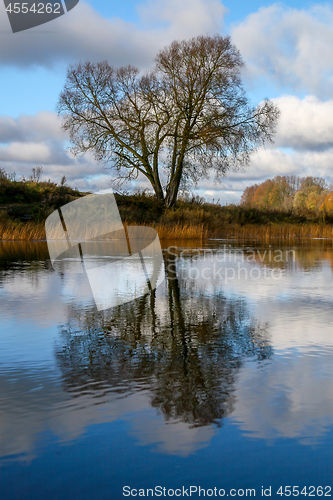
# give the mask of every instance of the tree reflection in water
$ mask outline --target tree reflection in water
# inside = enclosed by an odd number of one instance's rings
[[[269,358],[272,351],[267,339],[267,330],[252,319],[247,309],[245,300],[225,298],[221,293],[210,294],[200,291],[200,283],[190,287],[176,279],[176,263],[173,255],[165,254],[166,281],[164,293],[154,291],[135,301],[101,313],[93,309],[71,309],[69,322],[62,330],[63,346],[56,349],[56,357],[63,376],[64,388],[75,397],[88,393],[100,396],[111,390],[124,395],[134,391],[149,390],[152,406],[162,412],[166,420],[180,420],[192,426],[221,425],[222,419],[230,413],[233,407],[233,389],[236,376],[245,358],[252,357],[258,362]]]

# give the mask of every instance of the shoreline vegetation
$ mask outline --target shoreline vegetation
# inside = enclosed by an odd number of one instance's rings
[[[333,224],[311,223],[298,224],[296,223],[268,223],[263,225],[251,224],[242,225],[240,224],[229,224],[221,229],[213,232],[209,230],[208,226],[204,224],[193,224],[179,223],[172,225],[163,222],[161,223],[144,224],[140,223],[132,225],[148,225],[156,229],[161,240],[201,240],[209,238],[238,239],[253,239],[268,240],[272,239],[287,240],[291,240],[309,238],[321,238],[333,241]],[[18,222],[4,223],[0,220],[0,241],[46,241],[44,223],[24,222]]]
[[[152,196],[144,192],[130,195],[115,194],[121,217],[125,225],[141,225],[155,227],[161,240],[201,240],[209,238],[254,239],[278,239],[289,240],[307,238],[325,238],[333,240],[333,209],[330,205],[332,194],[323,179],[313,178],[276,177],[259,185],[252,186],[244,191],[240,204],[222,206],[218,203],[209,203],[199,197],[185,197],[178,200],[174,209],[166,208]],[[41,172],[37,166],[28,180],[23,178],[19,180],[0,169],[0,241],[20,241],[45,240],[45,220],[52,212],[65,204],[88,194],[66,186],[66,180],[64,176],[59,186],[51,181],[43,182],[39,179]]]

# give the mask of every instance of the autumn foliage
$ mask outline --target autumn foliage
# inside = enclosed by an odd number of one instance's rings
[[[303,213],[308,212],[325,212],[329,213],[333,212],[333,190],[327,186],[325,180],[319,177],[310,177],[302,178],[295,176],[277,176],[273,178],[246,188],[241,198],[241,206],[248,208],[255,208],[259,210],[273,210]]]

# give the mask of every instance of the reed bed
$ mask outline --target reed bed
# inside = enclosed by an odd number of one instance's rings
[[[215,231],[215,236],[232,237],[244,238],[267,239],[275,238],[282,239],[315,238],[322,238],[333,239],[333,225],[313,223],[297,224],[281,223],[279,224],[269,224],[261,225],[249,224],[245,225],[233,224],[227,225],[219,231]]]
[[[37,224],[32,222],[22,223],[24,222],[10,223],[6,223],[0,224],[0,240],[12,241],[17,240],[17,241],[40,240],[45,240],[46,237],[45,232],[45,227],[44,223]]]
[[[207,227],[202,224],[195,225],[193,224],[183,224],[179,223],[171,225],[167,225],[160,223],[153,225],[156,230],[161,240],[172,239],[203,239],[209,236]]]
[[[333,225],[329,224],[308,223],[302,224],[292,224],[288,223],[256,225],[258,224],[222,224],[221,227],[211,230],[207,224],[175,223],[166,223],[139,224],[140,225],[153,227],[156,229],[161,240],[178,239],[186,240],[197,239],[203,240],[209,237],[240,238],[270,239],[275,238],[289,240],[287,239],[310,238],[322,238],[333,239]],[[37,224],[32,222],[22,223],[24,222],[5,222],[0,225],[0,240],[15,241],[44,240],[46,239],[44,223]],[[133,226],[138,225],[133,223],[125,223],[125,225]]]
[[[184,224],[178,223],[170,225],[166,225],[160,223],[154,224],[144,224],[147,226],[154,227],[158,233],[161,240],[168,239],[205,239],[208,235],[208,229],[202,224]],[[26,223],[22,223],[0,224],[0,240],[4,240],[11,241],[16,240],[20,241],[25,240],[46,240],[45,229],[44,223],[38,224],[28,222]],[[88,234],[85,233],[87,239],[90,239]],[[63,233],[61,233],[60,238],[63,238]],[[94,237],[97,235],[92,235],[90,236]],[[137,225],[132,223],[130,225]]]

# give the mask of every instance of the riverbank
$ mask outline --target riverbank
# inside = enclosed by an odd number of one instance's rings
[[[258,239],[333,238],[333,210],[328,206],[315,208],[316,204],[308,204],[311,209],[304,206],[296,208],[294,202],[289,209],[279,210],[273,207],[253,206],[248,196],[252,189],[248,188],[243,195],[241,204],[221,206],[220,204],[208,203],[198,197],[179,199],[174,208],[167,208],[146,192],[129,195],[114,194],[121,218],[125,225],[140,225],[154,227],[157,231],[161,240],[173,239],[192,240],[202,240],[208,238],[223,238]],[[17,240],[45,240],[45,221],[52,212],[65,205],[89,194],[68,187],[64,176],[59,186],[51,181],[41,182],[39,176],[41,169],[36,168],[28,180],[22,178],[19,182],[0,168],[0,240],[12,241]],[[308,177],[302,184],[306,183],[317,181]],[[280,178],[275,178],[269,185],[275,185]],[[289,206],[283,202],[281,206]]]
[[[21,241],[44,240],[46,239],[44,222],[38,224],[31,222],[24,223],[22,222],[8,222],[5,224],[0,224],[0,240],[5,241]],[[204,225],[192,225],[182,224],[166,225],[153,223],[149,227],[154,227],[158,232],[160,239],[203,239],[209,236],[209,232]],[[138,225],[146,225],[144,224],[135,224]]]
[[[116,195],[117,202],[121,217],[125,225],[141,225],[154,227],[157,231],[161,240],[174,239],[190,240],[212,238],[266,239],[276,238],[285,240],[299,238],[322,238],[333,239],[333,220],[326,215],[298,214],[287,212],[267,212],[246,208],[236,205],[226,206],[204,203],[194,200],[188,201],[180,200],[174,209],[167,209],[157,203],[154,198],[140,194],[128,196]],[[16,217],[12,217],[9,213],[3,210],[0,214],[0,240],[45,240],[45,218],[25,221],[17,217],[17,212],[22,214],[27,211],[27,206],[20,212],[18,204],[16,208]],[[46,214],[52,213],[57,206],[43,207]],[[73,199],[73,195],[67,195]],[[83,196],[83,192],[78,195]]]
[[[231,224],[217,232],[211,232],[208,228],[203,225],[187,225],[177,224],[172,226],[160,224],[153,224],[149,227],[154,227],[157,231],[161,240],[201,240],[209,238],[255,239],[268,240],[273,238],[287,240],[307,238],[322,238],[333,239],[333,226],[327,225],[306,224],[301,226],[294,224],[282,224],[272,225],[268,224],[263,226],[249,225],[243,226],[235,224]],[[32,241],[37,240],[41,241],[45,240],[45,229],[44,224],[24,223],[5,226],[0,226],[0,240],[5,241]]]

